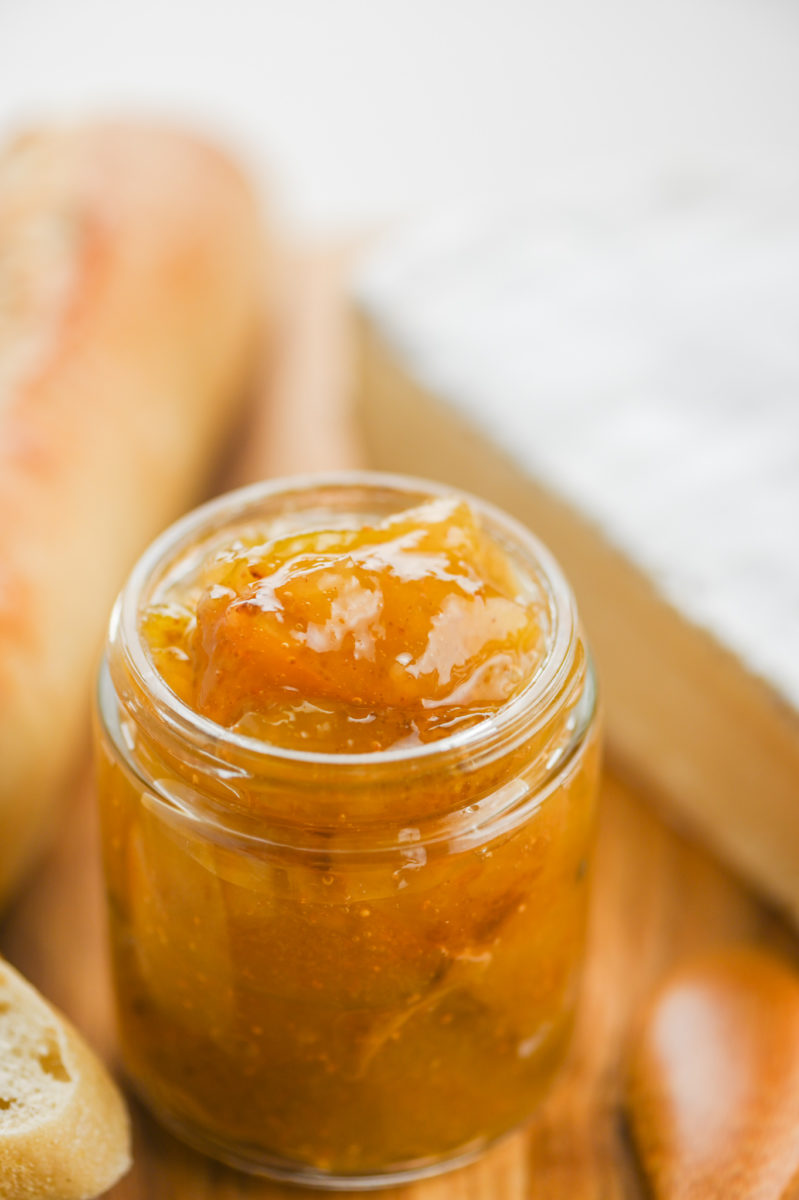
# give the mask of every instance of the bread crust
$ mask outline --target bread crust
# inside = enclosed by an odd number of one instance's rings
[[[52,1008],[16,971],[0,958],[0,986],[18,1012],[35,1028],[41,1028],[54,1037],[58,1097],[53,1110],[19,1128],[5,1128],[0,1119],[0,1200],[89,1200],[111,1187],[130,1167],[130,1125],[123,1097],[98,1058],[62,1015]]]
[[[666,976],[642,1012],[630,1047],[628,1097],[632,1130],[656,1200],[774,1200],[796,1196],[799,1173],[799,975],[778,958],[757,948],[741,946],[710,951],[681,963]]]
[[[0,156],[0,762],[0,904],[21,876],[46,836],[52,802],[82,741],[88,696],[102,634],[114,596],[136,556],[159,530],[197,498],[254,365],[259,331],[262,248],[255,198],[238,170],[217,150],[181,132],[155,127],[112,124],[25,135]]]

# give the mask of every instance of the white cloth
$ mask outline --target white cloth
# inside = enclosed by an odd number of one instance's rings
[[[756,184],[716,180],[666,195],[656,189],[598,207],[554,208],[496,221],[451,216],[408,232],[373,257],[356,285],[360,300],[413,376],[463,413],[516,459],[596,522],[608,538],[647,572],[657,587],[689,620],[704,627],[799,709],[799,177],[782,174]]]

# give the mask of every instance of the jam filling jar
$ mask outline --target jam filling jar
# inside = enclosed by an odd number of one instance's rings
[[[99,681],[96,728],[99,796],[115,991],[123,1059],[132,1084],[160,1121],[196,1148],[244,1170],[318,1187],[369,1189],[459,1165],[526,1120],[544,1097],[568,1050],[582,960],[598,766],[596,682],[570,590],[552,556],[523,526],[476,498],[404,477],[359,473],[264,483],[215,500],[168,530],[139,561],[115,607]]]

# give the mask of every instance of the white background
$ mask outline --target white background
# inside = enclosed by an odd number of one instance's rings
[[[381,221],[457,201],[522,201],[545,192],[580,197],[648,175],[675,182],[696,176],[767,172],[799,156],[799,9],[797,0],[278,0],[0,0],[0,132],[25,121],[97,110],[143,108],[193,119],[231,138],[273,190],[286,216],[303,230],[320,231]]]

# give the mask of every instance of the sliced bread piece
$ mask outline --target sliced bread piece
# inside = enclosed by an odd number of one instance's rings
[[[52,1008],[16,971],[0,958],[0,1200],[88,1200],[107,1190],[130,1166],[130,1136],[128,1118],[124,1100],[101,1062],[64,1018]]]

